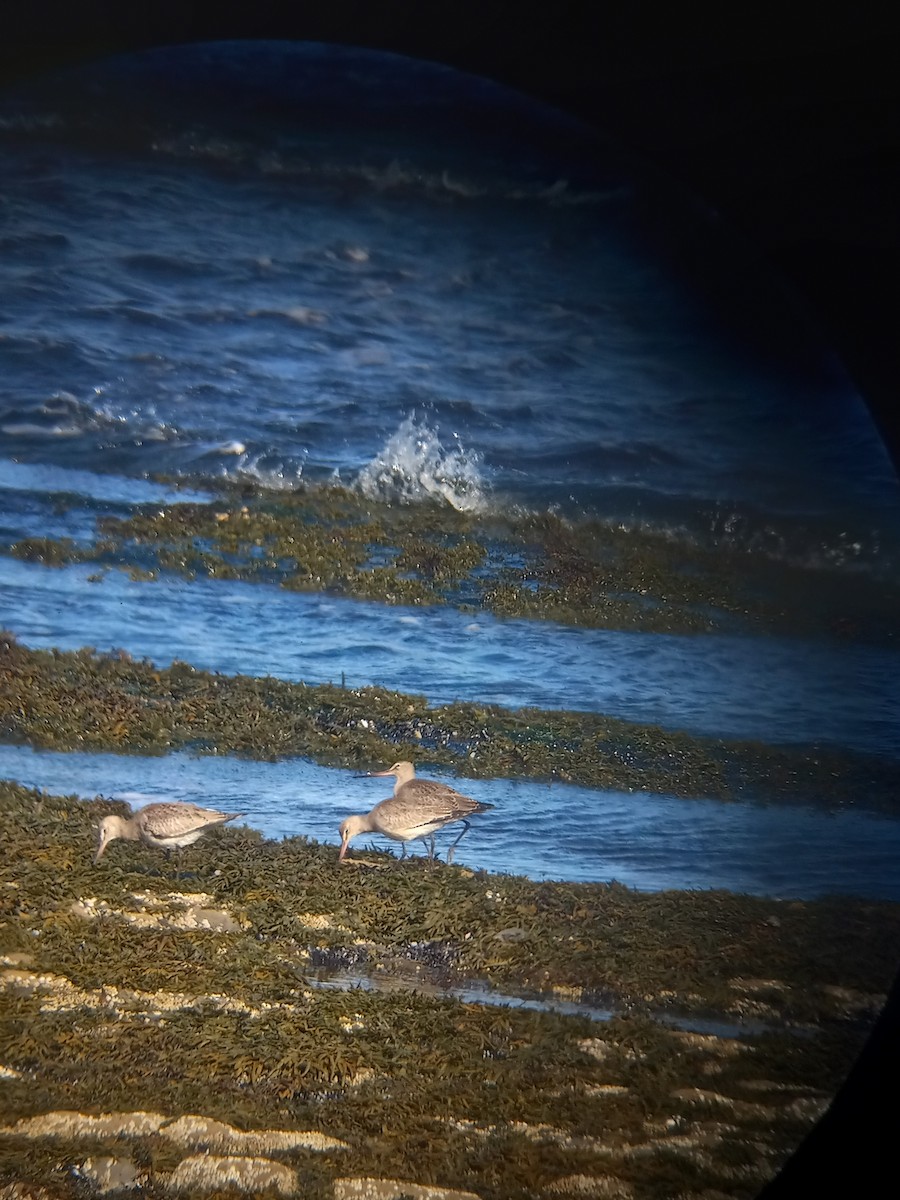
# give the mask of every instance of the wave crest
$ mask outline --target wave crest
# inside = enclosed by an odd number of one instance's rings
[[[413,414],[407,416],[378,453],[359,473],[355,484],[364,496],[382,501],[412,503],[426,499],[441,499],[459,511],[483,511],[487,506],[486,487],[480,469],[480,456],[474,452],[466,451],[454,433],[454,445],[448,449],[441,442],[437,432]]]

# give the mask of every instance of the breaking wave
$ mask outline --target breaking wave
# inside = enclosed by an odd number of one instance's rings
[[[441,442],[438,433],[413,413],[407,416],[378,453],[359,473],[355,485],[367,497],[384,501],[416,502],[426,499],[441,499],[459,511],[483,511],[487,506],[487,488],[480,469],[481,456],[464,448],[456,434],[452,445],[448,448]]]

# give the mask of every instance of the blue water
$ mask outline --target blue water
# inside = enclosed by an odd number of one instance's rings
[[[95,565],[79,565],[56,570],[11,559],[0,577],[0,614],[14,614],[15,631],[28,646],[120,650],[166,667],[176,658],[202,669],[358,687],[373,684],[424,696],[433,704],[476,700],[505,706],[592,711],[703,735],[798,744],[818,743],[892,756],[900,755],[900,652],[845,642],[729,636],[687,637],[594,630],[463,613],[445,607],[407,608],[284,591],[275,586],[215,580],[138,582],[116,569],[99,576]]]
[[[203,493],[215,478],[247,479],[275,488],[333,480],[399,505],[437,496],[460,509],[559,511],[872,580],[896,581],[900,527],[898,484],[860,396],[782,291],[716,224],[569,120],[454,72],[356,51],[266,43],[171,49],[76,70],[0,99],[0,549],[23,535],[91,536],[94,516],[191,496],[155,481],[162,472]],[[164,664],[177,657],[212,670],[385,686],[444,700],[586,709],[697,733],[784,743],[817,742],[896,758],[900,749],[897,653],[854,642],[761,636],[680,637],[584,630],[434,609],[408,610],[222,582],[134,582],[118,571],[45,568],[0,555],[0,622],[32,646],[121,648]],[[469,863],[552,877],[622,879],[636,886],[724,886],[802,895],[835,889],[894,896],[894,823],[853,813],[829,815],[491,781],[505,805],[463,841]],[[3,772],[39,786],[146,793],[165,783],[187,798],[252,796],[251,818],[268,832],[335,838],[334,815],[376,799],[324,767],[42,755],[0,746]],[[533,825],[523,834],[511,814],[526,808]]]
[[[466,794],[497,806],[472,822],[453,855],[456,864],[503,873],[525,873],[536,879],[615,880],[640,890],[705,889],[727,885],[735,890],[774,897],[810,898],[836,892],[900,901],[900,822],[871,814],[841,813],[825,816],[813,809],[681,799],[649,793],[597,792],[575,786],[518,780],[464,780]],[[338,848],[338,826],[347,814],[365,811],[389,794],[389,784],[298,759],[258,762],[226,757],[191,757],[182,753],[150,758],[109,754],[35,752],[28,748],[0,745],[0,775],[53,793],[114,796],[138,805],[163,798],[200,801],[225,810],[246,813],[247,823],[273,837],[304,835]],[[351,851],[373,847],[398,851],[397,844],[373,835],[353,841]],[[440,857],[456,835],[452,829],[437,836]],[[424,843],[412,843],[410,853],[422,854]],[[461,782],[450,775],[434,775],[453,785]],[[85,844],[86,858],[94,846]]]

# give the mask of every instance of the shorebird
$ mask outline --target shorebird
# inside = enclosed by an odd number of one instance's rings
[[[394,776],[396,780],[393,797],[379,803],[367,814],[354,815],[345,819],[340,826],[341,844],[339,860],[344,858],[351,839],[360,833],[376,832],[403,843],[402,857],[406,856],[406,841],[431,838],[429,859],[433,862],[435,849],[434,832],[451,823],[462,821],[463,829],[448,849],[447,862],[451,864],[455,847],[469,828],[469,818],[476,814],[492,809],[494,805],[477,801],[440,782],[416,779],[413,763],[401,761],[384,771],[368,773],[365,778]]]
[[[211,828],[245,815],[241,813],[228,814],[200,807],[192,803],[170,802],[158,802],[147,805],[128,819],[113,814],[103,818],[99,827],[99,841],[93,862],[97,863],[111,841],[120,838],[140,841],[147,845],[169,851],[192,844]]]

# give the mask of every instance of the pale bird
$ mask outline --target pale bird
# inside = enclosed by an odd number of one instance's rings
[[[402,858],[406,853],[406,841],[430,838],[430,858],[433,862],[435,848],[434,833],[449,824],[462,820],[463,829],[448,849],[447,862],[452,862],[454,849],[469,827],[469,818],[476,814],[492,809],[494,805],[477,801],[440,782],[416,779],[413,763],[401,761],[384,771],[369,773],[365,778],[394,776],[396,780],[393,797],[378,803],[369,813],[350,816],[340,826],[341,845],[338,860],[344,859],[351,839],[361,833],[376,832],[403,843]]]
[[[147,845],[169,851],[193,844],[211,828],[246,815],[242,813],[228,814],[200,807],[192,803],[170,802],[157,802],[148,805],[129,818],[113,815],[104,816],[99,826],[99,840],[93,863],[98,862],[109,844],[115,839],[138,840]]]

